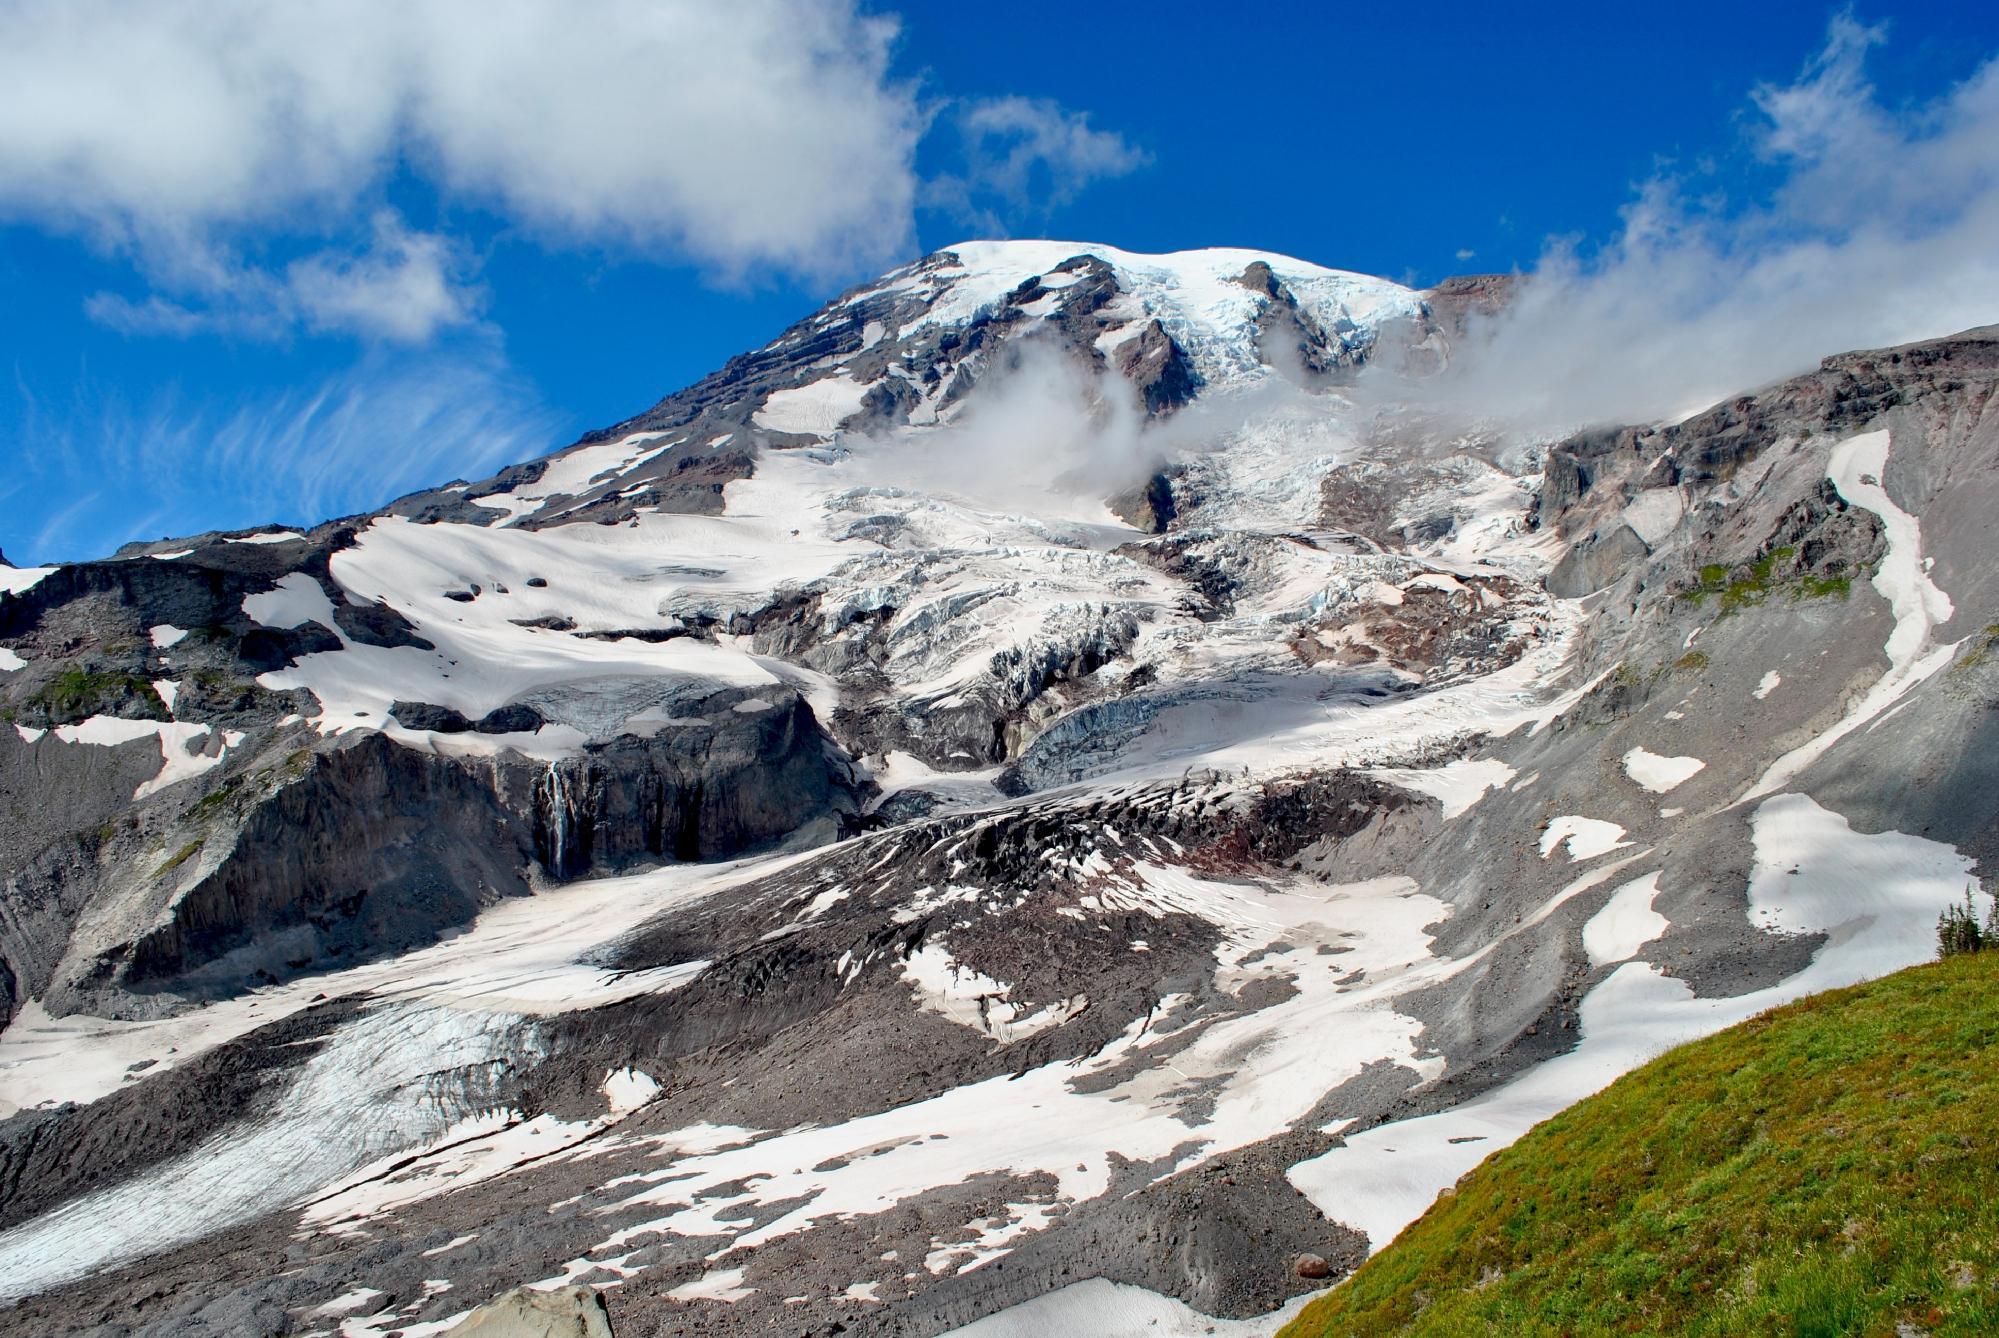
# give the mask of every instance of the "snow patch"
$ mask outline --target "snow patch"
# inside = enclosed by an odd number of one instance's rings
[[[1670,927],[1670,922],[1652,909],[1660,873],[1655,871],[1617,889],[1599,912],[1584,925],[1583,941],[1593,967],[1624,961],[1635,955],[1641,948],[1662,936]]]
[[[56,570],[55,566],[20,568],[0,564],[0,592],[21,593],[31,588]]]
[[[294,572],[283,576],[272,590],[245,596],[242,606],[245,614],[262,625],[277,628],[293,628],[308,622],[317,622],[331,631],[336,627],[333,605],[316,579],[303,573]]]
[[[845,419],[860,411],[862,402],[870,387],[842,374],[770,394],[752,417],[754,424],[773,431],[830,436]]]
[[[745,1270],[739,1267],[713,1271],[666,1293],[669,1299],[686,1302],[701,1300],[731,1302],[743,1299],[753,1294],[756,1289],[743,1286]]]
[[[621,1114],[637,1108],[653,1098],[660,1090],[660,1084],[646,1072],[630,1067],[608,1073],[602,1089],[612,1111]]]
[[[135,789],[134,799],[142,799],[178,782],[201,774],[221,763],[223,748],[211,748],[208,724],[138,720],[98,715],[76,723],[60,726],[53,731],[62,742],[114,747],[143,738],[156,738],[162,754],[162,766],[158,774]]]
[[[1574,861],[1587,860],[1630,844],[1623,839],[1625,832],[1621,826],[1607,821],[1572,815],[1562,815],[1551,820],[1542,835],[1539,845],[1541,858],[1549,858],[1558,845],[1565,845],[1570,859]]]
[[[1780,675],[1776,670],[1766,671],[1752,695],[1758,700],[1767,699],[1780,685],[1782,681]]]
[[[1514,769],[1496,758],[1458,759],[1440,768],[1418,770],[1414,769],[1378,768],[1367,773],[1397,786],[1436,798],[1442,803],[1444,821],[1451,821],[1469,811],[1487,792],[1504,786],[1517,775]]]
[[[1634,747],[1623,756],[1623,767],[1629,777],[1642,787],[1654,793],[1665,793],[1685,782],[1707,765],[1702,759],[1689,756],[1664,756],[1652,753],[1642,747]]]
[[[1896,622],[1883,647],[1891,666],[1837,724],[1776,761],[1743,796],[1741,802],[1762,798],[1784,789],[1836,743],[1898,702],[1909,690],[1948,664],[1956,652],[1956,643],[1933,645],[1936,628],[1951,618],[1954,609],[1948,596],[1932,582],[1922,556],[1919,521],[1893,502],[1879,482],[1889,456],[1890,433],[1881,430],[1847,439],[1834,448],[1826,472],[1844,499],[1878,515],[1888,546],[1871,583],[1890,605]]]
[[[915,988],[919,1004],[960,1024],[982,1031],[1004,1044],[1030,1036],[1068,1020],[1078,1012],[1086,1001],[1073,1001],[1027,1013],[1009,997],[1013,987],[955,962],[943,946],[928,942],[905,959],[901,973]]]

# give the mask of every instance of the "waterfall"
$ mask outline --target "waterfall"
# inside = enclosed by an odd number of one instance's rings
[[[548,813],[547,827],[549,850],[547,864],[550,871],[557,879],[565,876],[570,835],[571,815],[570,794],[566,776],[558,762],[552,760],[537,787],[538,799]]]

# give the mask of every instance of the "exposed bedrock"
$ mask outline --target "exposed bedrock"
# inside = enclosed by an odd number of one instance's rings
[[[1569,599],[1584,597],[1610,585],[1649,556],[1650,550],[1639,535],[1627,524],[1620,522],[1605,531],[1596,532],[1577,542],[1547,576],[1546,587],[1555,597]]]
[[[1815,433],[1853,433],[1897,410],[1948,403],[1958,413],[1980,411],[1999,383],[1999,326],[1986,326],[1943,338],[1882,350],[1859,351],[1826,358],[1817,371],[1723,402],[1680,423],[1593,429],[1574,435],[1549,451],[1536,516],[1571,536],[1595,517],[1595,510],[1580,505],[1607,485],[1617,484],[1617,495],[1604,504],[1620,506],[1634,493],[1649,487],[1725,483],[1778,442]]]
[[[498,897],[526,890],[520,871],[528,852],[498,795],[474,768],[400,746],[380,735],[362,735],[302,758],[299,777],[250,807],[227,855],[172,897],[162,921],[139,931],[122,954],[99,958],[101,972],[129,989],[225,992],[340,961],[351,961],[427,942]]]
[[[724,858],[800,834],[827,840],[856,806],[847,763],[826,741],[804,700],[787,689],[713,692],[649,737],[629,733],[587,744],[578,756],[542,763],[510,751],[456,758],[412,748],[375,733],[345,734],[222,778],[157,833],[173,853],[135,851],[133,841],[63,842],[16,874],[0,941],[10,970],[55,1011],[152,1012],[175,996],[216,997],[306,972],[394,954],[434,941],[499,898],[528,893],[538,879],[566,880],[652,861]],[[152,885],[75,932],[93,890],[121,878]]]
[[[1144,1174],[1133,1174],[1134,1187],[1079,1206],[1056,1229],[1035,1236],[1003,1258],[947,1279],[882,1327],[861,1332],[933,1335],[1090,1277],[1139,1286],[1178,1298],[1206,1316],[1240,1318],[1274,1311],[1289,1297],[1324,1285],[1298,1276],[1293,1262],[1303,1253],[1317,1254],[1341,1277],[1366,1256],[1365,1235],[1327,1220],[1284,1176],[1288,1166],[1322,1152],[1333,1140],[1309,1133],[1285,1135],[1224,1154],[1172,1177],[1147,1183]]]
[[[530,812],[534,859],[551,878],[566,879],[658,859],[691,860],[726,858],[819,825],[821,838],[830,839],[853,808],[852,768],[826,738],[806,701],[792,690],[768,688],[755,691],[727,690],[678,708],[691,713],[648,736],[627,733],[588,745],[580,758],[538,765],[505,753],[495,767],[509,813]]]

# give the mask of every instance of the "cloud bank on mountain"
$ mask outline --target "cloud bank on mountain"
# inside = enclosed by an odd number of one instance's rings
[[[1487,325],[1438,393],[1462,409],[1548,433],[1598,421],[1641,421],[1697,412],[1725,394],[1803,370],[1833,352],[1901,343],[1990,323],[1999,304],[1999,59],[1927,104],[1885,106],[1866,76],[1866,54],[1888,34],[1845,13],[1833,19],[1826,42],[1793,82],[1754,90],[1747,146],[1773,181],[1759,200],[1718,198],[1700,173],[1661,174],[1640,188],[1612,242],[1592,254],[1571,241],[1554,242],[1504,314]]]

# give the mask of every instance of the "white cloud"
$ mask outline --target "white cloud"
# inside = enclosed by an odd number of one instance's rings
[[[1120,134],[1091,127],[1087,113],[1070,112],[1051,100],[1013,96],[974,102],[963,108],[960,124],[969,161],[968,182],[975,189],[989,190],[1015,202],[1037,198],[1048,205],[1066,202],[1095,181],[1126,175],[1151,161],[1148,154],[1128,143]]]
[[[914,147],[925,125],[913,90],[888,78],[894,23],[860,14],[849,0],[605,0],[561,6],[522,0],[354,0],[340,5],[270,4],[249,0],[71,0],[59,5],[13,0],[0,6],[0,209],[169,253],[212,229],[278,221],[298,225],[324,209],[345,213],[400,165],[562,240],[673,250],[728,270],[768,264],[806,273],[900,256],[909,239]]]
[[[1777,185],[1760,201],[1714,203],[1701,182],[1663,177],[1648,184],[1625,211],[1622,231],[1602,253],[1584,256],[1567,244],[1552,247],[1505,313],[1486,329],[1439,390],[1462,408],[1546,432],[1607,420],[1632,421],[1690,413],[1734,392],[1807,369],[1826,354],[1934,337],[1999,319],[1999,61],[1990,62],[1930,105],[1890,111],[1881,104],[1865,75],[1865,54],[1883,35],[1843,15],[1833,21],[1824,47],[1791,84],[1755,89],[1749,148],[1777,172]]]
[[[173,301],[154,293],[140,301],[102,291],[85,300],[86,312],[96,321],[127,333],[178,335],[225,332],[277,338],[299,326],[320,333],[345,333],[401,343],[424,343],[442,329],[472,323],[482,294],[461,277],[469,268],[446,238],[410,230],[392,210],[375,215],[372,241],[364,250],[324,250],[290,262],[279,275],[206,250],[186,253],[175,268],[176,288],[188,301]]]
[[[879,269],[908,257],[921,187],[914,158],[934,116],[915,84],[891,73],[898,24],[849,0],[478,0],[347,0],[340,4],[275,4],[257,0],[0,0],[0,215],[77,233],[132,256],[157,293],[136,299],[99,296],[92,311],[126,330],[283,332],[300,324],[411,340],[466,318],[476,296],[457,291],[445,243],[413,232],[375,258],[308,260],[279,273],[257,259],[275,237],[312,249],[363,230],[400,176],[436,187],[446,208],[470,204],[551,245],[595,247],[696,264],[727,281],[771,270],[815,280]],[[1049,204],[1144,161],[1122,138],[1047,100],[1001,98],[958,105],[948,122],[960,138],[967,169],[941,187],[953,199]]]
[[[393,212],[384,211],[376,216],[374,246],[359,255],[317,254],[287,266],[285,289],[307,327],[321,331],[354,331],[407,342],[425,341],[437,330],[470,321],[475,295],[453,282],[452,272],[458,268],[450,244],[441,237],[409,231]]]
[[[1007,235],[1006,216],[1041,216],[1071,201],[1092,183],[1124,176],[1149,164],[1152,157],[1117,133],[1093,128],[1086,113],[1072,112],[1050,100],[1013,96],[960,102],[942,118],[956,133],[961,170],[942,174],[925,184],[925,204],[995,237]]]

